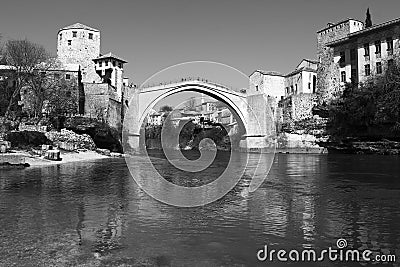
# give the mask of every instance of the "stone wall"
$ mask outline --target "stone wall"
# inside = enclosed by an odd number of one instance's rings
[[[18,130],[21,131],[33,131],[40,132],[44,133],[47,132],[47,126],[45,125],[29,125],[22,122],[19,125]]]
[[[293,95],[284,99],[279,102],[279,106],[282,110],[282,118],[283,122],[304,120],[313,116],[312,109],[316,103],[317,99],[317,95],[313,94],[307,94],[303,94]]]
[[[334,52],[332,48],[326,46],[327,43],[338,40],[347,36],[351,31],[351,20],[348,20],[341,23],[318,32],[317,35],[317,56],[320,63],[317,69],[317,92],[322,102],[328,102],[332,97],[332,90],[337,91],[339,86],[340,79],[339,74],[339,66],[336,64],[334,64]]]
[[[98,119],[103,121],[109,124],[110,126],[118,129],[121,125],[121,103],[114,99],[116,94],[114,87],[111,86],[106,83],[97,84],[95,83],[84,83],[85,103],[85,116]]]

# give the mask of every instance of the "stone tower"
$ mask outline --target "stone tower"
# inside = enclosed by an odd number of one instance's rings
[[[57,50],[57,56],[61,63],[67,67],[72,64],[79,65],[82,75],[82,82],[86,83],[101,82],[100,78],[96,73],[93,59],[99,57],[100,53],[100,31],[80,23],[77,23],[60,29],[58,33]]]
[[[317,70],[317,92],[322,102],[329,102],[336,91],[340,90],[339,85],[339,77],[338,64],[334,62],[334,50],[328,46],[329,43],[347,37],[351,33],[364,29],[364,24],[357,20],[348,18],[337,23],[328,23],[326,27],[317,32],[317,54],[319,63]]]

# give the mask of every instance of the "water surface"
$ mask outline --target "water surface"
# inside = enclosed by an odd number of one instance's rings
[[[20,170],[0,170],[0,266],[238,266],[285,266],[289,264],[258,262],[256,252],[266,244],[277,249],[299,249],[308,248],[323,249],[335,245],[337,238],[346,238],[349,248],[368,249],[383,253],[395,253],[400,260],[400,157],[356,155],[308,155],[278,154],[267,179],[261,188],[247,196],[242,194],[243,190],[249,183],[245,176],[228,195],[213,203],[199,208],[179,208],[163,204],[146,195],[133,181],[123,159],[105,160],[67,164]],[[199,177],[178,175],[174,182],[185,184],[185,180],[203,183]],[[301,266],[359,266],[358,264],[325,262],[321,265],[308,263]],[[169,164],[158,170],[174,174]],[[158,157],[153,159],[162,167],[164,162]],[[220,173],[219,164],[211,172]],[[221,157],[221,168],[225,166]]]

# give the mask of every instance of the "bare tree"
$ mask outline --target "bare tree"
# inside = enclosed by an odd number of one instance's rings
[[[24,86],[28,85],[30,80],[34,77],[34,70],[38,68],[39,65],[49,59],[49,55],[46,51],[43,46],[33,43],[26,39],[24,40],[10,40],[6,42],[4,54],[7,64],[13,68],[13,75],[12,79],[16,82],[7,108],[5,113],[5,117],[9,117],[10,110],[14,103],[21,90]]]

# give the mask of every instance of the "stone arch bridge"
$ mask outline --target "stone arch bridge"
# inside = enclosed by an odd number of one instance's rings
[[[264,94],[257,92],[243,92],[206,80],[198,78],[192,79],[183,79],[178,82],[174,82],[142,88],[134,92],[129,103],[129,108],[124,120],[124,141],[129,143],[130,147],[135,150],[139,150],[139,145],[140,133],[144,120],[156,104],[164,98],[177,93],[190,91],[202,93],[218,100],[226,104],[236,119],[240,127],[243,127],[245,132],[240,143],[240,149],[246,151],[262,152],[262,150],[268,150],[274,146],[274,140],[275,126],[271,110],[268,103],[268,99]]]

